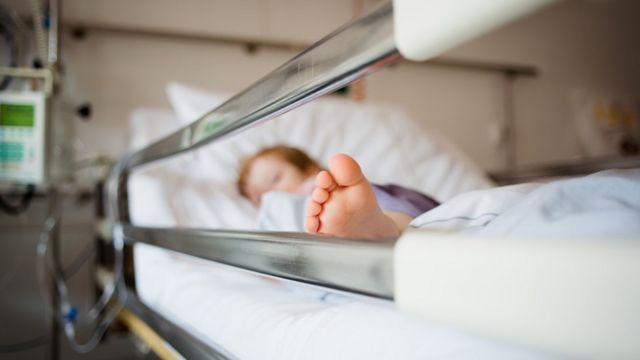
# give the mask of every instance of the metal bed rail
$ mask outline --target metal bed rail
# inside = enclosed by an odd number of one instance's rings
[[[505,172],[495,172],[490,174],[490,177],[499,184],[503,185],[561,177],[566,177],[591,174],[596,172],[613,169],[623,169],[640,168],[640,156],[636,155],[635,156],[619,157],[606,157],[580,160],[572,162],[556,163],[541,165],[537,165],[513,169],[513,171]]]
[[[366,242],[293,233],[275,233],[188,229],[165,229],[137,227],[130,223],[127,186],[130,173],[136,168],[148,163],[194,149],[277,116],[322,95],[338,89],[400,58],[395,48],[393,36],[393,6],[389,3],[342,27],[272,72],[256,83],[191,124],[137,152],[128,155],[113,168],[106,188],[107,208],[113,228],[114,239],[125,240],[125,251],[115,252],[125,264],[124,276],[115,273],[113,283],[127,295],[123,305],[171,343],[176,350],[189,358],[232,358],[229,354],[217,346],[204,344],[142,304],[138,299],[132,274],[134,270],[132,246],[138,243],[144,243],[253,271],[298,281],[384,298],[393,298],[393,268],[392,264],[394,239],[378,242]],[[122,286],[123,277],[127,286]]]
[[[383,66],[399,59],[393,37],[393,6],[388,4],[352,22],[320,41],[250,87],[188,126],[149,146],[124,158],[114,169],[110,177],[107,192],[110,218],[113,222],[114,239],[123,240],[129,248],[136,244],[148,244],[255,272],[356,293],[398,300],[405,299],[399,281],[394,284],[394,257],[396,238],[378,242],[307,235],[299,233],[230,231],[217,229],[150,228],[131,225],[128,210],[127,184],[130,173],[140,166],[194,149],[272,118],[369,74]],[[174,324],[144,306],[135,295],[135,288],[128,284],[126,307],[151,324],[154,329],[169,340],[176,349],[188,357],[229,358],[230,354],[202,343]],[[437,257],[437,241],[420,243],[424,246],[432,246],[424,252]],[[424,268],[425,262],[414,260],[413,265]],[[406,234],[399,243],[401,248],[408,242]],[[133,266],[131,252],[125,252],[126,258]],[[420,290],[429,295],[430,288],[421,285]],[[419,296],[410,295],[410,300],[422,301]],[[415,240],[422,240],[417,233]],[[115,279],[123,278],[116,273]]]
[[[384,241],[363,241],[315,236],[300,233],[274,232],[250,232],[199,229],[148,228],[124,226],[125,243],[144,243],[213,261],[287,279],[358,293],[391,299],[393,295],[393,248],[396,242],[392,239]]]
[[[389,299],[393,297],[393,255],[394,239],[378,242],[366,242],[293,233],[275,233],[188,229],[165,229],[137,227],[130,223],[127,186],[130,173],[139,166],[194,149],[272,118],[341,87],[401,58],[395,48],[393,36],[393,6],[389,3],[353,21],[320,41],[245,90],[191,124],[147,147],[126,157],[113,168],[106,189],[107,209],[116,237],[121,237],[126,243],[126,251],[115,254],[124,258],[126,287],[117,287],[127,292],[125,307],[150,325],[152,329],[168,340],[177,351],[189,358],[231,358],[232,356],[217,346],[204,344],[142,304],[138,299],[133,278],[126,275],[134,270],[132,246],[137,243],[144,243],[253,271],[316,285]],[[114,276],[116,282],[124,276]]]
[[[130,172],[139,166],[196,148],[274,117],[362,77],[399,58],[393,39],[393,6],[389,3],[347,24],[320,41],[245,90],[191,124],[147,147],[126,157],[114,167],[107,188],[109,214],[115,228],[124,229],[128,245],[143,242],[244,268],[311,283],[388,298],[392,297],[392,241],[379,244],[364,242],[357,244],[352,240],[296,234],[138,228],[129,223],[127,185]]]
[[[386,64],[401,59],[394,46],[393,32],[393,9],[390,3],[350,23],[321,40],[251,86],[193,123],[161,140],[129,156],[125,167],[130,168],[196,148],[231,133],[242,130],[261,121],[270,119],[325,94],[338,89],[357,79],[375,71]]]

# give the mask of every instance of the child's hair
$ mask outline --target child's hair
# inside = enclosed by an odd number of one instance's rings
[[[264,156],[274,156],[283,160],[289,163],[302,172],[305,172],[313,168],[320,168],[320,165],[303,151],[296,148],[284,145],[277,145],[275,146],[266,148],[261,150],[255,154],[243,160],[240,166],[238,179],[236,184],[239,192],[243,197],[248,197],[246,190],[246,183],[249,172],[255,160]]]

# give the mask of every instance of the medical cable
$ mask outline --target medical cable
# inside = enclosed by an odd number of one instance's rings
[[[89,242],[85,247],[70,263],[65,269],[62,269],[61,273],[64,279],[67,280],[74,276],[78,272],[91,256],[95,254],[96,252],[95,244]]]
[[[49,245],[51,241],[51,234],[59,230],[60,222],[60,212],[57,207],[45,222],[45,230],[41,235],[37,248],[38,262],[38,278],[46,296],[52,296],[50,289],[55,290],[60,300],[58,309],[49,309],[48,303],[45,307],[45,314],[50,315],[53,310],[53,316],[59,317],[66,336],[71,346],[75,351],[83,353],[92,351],[98,344],[126,302],[127,293],[122,280],[124,237],[122,230],[114,232],[113,246],[115,258],[114,269],[114,278],[105,288],[100,298],[88,313],[90,321],[98,320],[98,324],[95,328],[90,339],[84,343],[79,343],[76,339],[76,329],[77,309],[71,303],[68,289],[63,275],[49,254]],[[115,294],[119,296],[117,305],[112,306],[103,314],[105,307],[115,298]],[[47,279],[52,278],[54,286],[49,286]],[[52,196],[57,197],[54,193]]]
[[[114,280],[109,285],[113,285],[114,290],[110,295],[118,294],[119,298],[117,304],[108,309],[107,313],[102,318],[89,341],[83,344],[78,343],[75,339],[75,313],[73,313],[73,308],[68,301],[65,305],[65,300],[61,301],[61,308],[65,313],[63,325],[66,335],[73,349],[78,352],[83,353],[87,353],[93,350],[98,344],[110,326],[123,308],[127,298],[127,293],[122,280],[122,269],[124,242],[123,231],[115,231],[113,240],[115,253],[116,263],[120,263],[120,271],[116,272]],[[106,289],[103,295],[107,294]],[[110,298],[105,305],[109,302]]]
[[[49,341],[47,336],[43,335],[39,335],[30,339],[10,344],[0,344],[0,353],[8,353],[25,351],[45,345]],[[95,252],[94,244],[88,244],[65,269],[61,272],[65,280],[67,280],[74,276],[86,262]],[[5,283],[9,281],[6,277],[8,275],[17,273],[17,271],[9,271],[1,281],[0,279],[0,292],[6,285]],[[17,267],[18,264],[22,263],[24,259],[20,258],[15,261]]]
[[[42,235],[38,248],[38,255],[41,260],[40,275],[48,270],[50,274],[54,274],[54,287],[60,299],[59,309],[53,309],[54,315],[59,317],[62,323],[65,334],[72,348],[77,352],[86,353],[91,351],[97,346],[110,325],[115,319],[122,308],[126,298],[126,292],[121,281],[121,272],[116,272],[116,276],[113,282],[113,289],[119,289],[120,297],[119,305],[111,308],[105,315],[101,317],[90,339],[84,343],[79,343],[76,339],[76,326],[77,310],[72,304],[69,298],[69,292],[66,284],[61,274],[55,265],[47,261],[49,244],[51,238],[50,234],[58,229],[55,228],[59,225],[59,221],[54,217],[50,217],[46,223],[46,230]],[[99,308],[104,308],[109,302],[116,292],[105,290],[102,299],[109,297],[104,304],[100,302],[91,310],[96,314],[91,320],[95,320],[100,314],[102,310],[98,311]],[[118,239],[114,239],[114,248],[116,251],[116,270],[118,263],[122,264],[122,252],[124,245],[124,241],[122,237]],[[44,288],[49,289],[46,283],[44,281]]]
[[[32,201],[35,194],[36,188],[34,184],[30,184],[26,186],[25,192],[22,195],[19,203],[14,205],[9,203],[4,197],[0,195],[0,210],[4,211],[7,215],[17,216],[21,214],[26,211],[29,207]]]
[[[116,277],[113,281],[106,285],[100,297],[93,307],[89,310],[88,315],[89,319],[92,321],[96,319],[109,303],[117,290],[119,279],[123,271],[123,255],[122,253],[124,245],[123,235],[119,237],[115,236],[122,241],[117,241],[114,239],[114,245],[115,258],[113,271]],[[51,232],[55,230],[54,226],[58,226],[61,217],[59,212],[54,211],[53,218],[54,225],[49,225],[43,234],[47,236],[45,243],[45,251],[47,250]],[[60,277],[64,293],[67,293],[66,281],[66,274],[55,268],[56,277]]]
[[[47,60],[47,37],[44,30],[44,25],[42,9],[40,0],[30,0],[30,4],[31,8],[32,18],[35,31],[36,43],[36,47],[39,59],[43,62]]]
[[[17,29],[11,27],[12,24],[12,20],[9,16],[9,9],[6,8],[0,5],[0,33],[3,37],[7,46],[8,50],[9,63],[8,66],[13,67],[17,66],[18,62],[18,42],[16,38],[17,36]],[[0,90],[4,90],[8,88],[12,79],[10,76],[5,76],[0,82]]]

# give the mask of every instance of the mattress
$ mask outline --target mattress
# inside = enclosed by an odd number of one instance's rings
[[[440,324],[411,318],[398,312],[390,301],[332,291],[313,286],[267,277],[143,244],[137,244],[135,248],[136,278],[138,295],[145,304],[205,342],[221,346],[227,351],[242,359],[387,359],[391,358],[414,359],[436,358],[441,359],[530,359],[551,358],[548,354],[483,338]]]
[[[243,359],[386,359],[391,358],[414,359],[434,358],[441,359],[494,359],[498,358],[521,359],[552,357],[547,353],[501,343],[435,322],[411,318],[397,311],[392,302],[328,290],[323,288],[267,277],[147,245],[139,244],[135,248],[136,280],[139,295],[143,302],[205,342],[219,344],[227,351]],[[541,237],[560,236],[576,239],[636,239],[640,229],[638,220],[640,205],[640,170],[606,171],[586,177],[545,184],[525,184],[466,193],[415,219],[411,226],[431,230],[513,237],[534,236]],[[281,216],[287,213],[282,206],[277,209]],[[280,197],[277,204],[287,204]]]

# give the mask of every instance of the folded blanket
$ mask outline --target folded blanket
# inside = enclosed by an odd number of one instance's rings
[[[522,237],[541,236],[555,236],[613,238],[627,238],[640,235],[640,168],[630,170],[610,170],[583,177],[557,181],[546,184],[524,184],[470,192],[456,196],[439,207],[420,216],[412,221],[411,226],[428,229],[457,231],[481,235]]]

